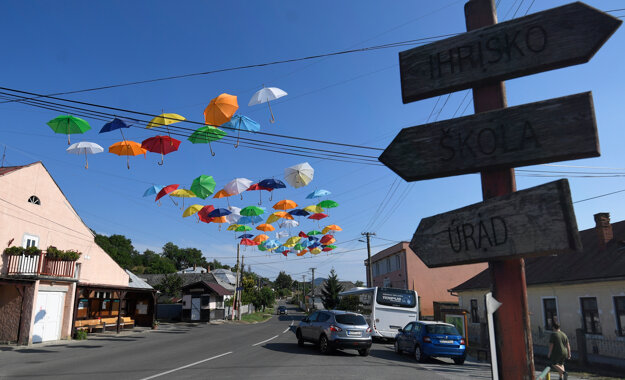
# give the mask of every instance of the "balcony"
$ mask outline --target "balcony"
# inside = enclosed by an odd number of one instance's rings
[[[67,261],[47,258],[46,252],[43,252],[39,255],[6,255],[7,271],[7,275],[24,276],[44,276],[53,277],[72,278],[74,277],[76,261]]]

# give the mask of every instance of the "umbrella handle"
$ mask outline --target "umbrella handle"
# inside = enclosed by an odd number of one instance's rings
[[[129,161],[129,157],[127,155],[127,168],[130,169]]]
[[[269,99],[267,102],[270,112],[271,116],[270,123],[275,123],[275,118],[272,111],[270,104],[270,103]]]
[[[163,165],[164,161],[164,156],[165,155],[161,154],[161,161],[156,163],[159,165]]]
[[[262,205],[262,193],[259,189],[259,201],[258,205]]]
[[[210,141],[209,142],[209,148],[212,156],[215,156],[215,152],[213,152],[212,147]]]
[[[86,162],[85,169],[88,169],[88,161],[86,149],[85,150],[85,156]]]
[[[233,146],[236,148],[238,148],[239,144],[240,130],[241,129],[238,129],[237,140],[236,144]]]

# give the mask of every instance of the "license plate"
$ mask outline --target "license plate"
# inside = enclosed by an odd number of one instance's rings
[[[447,344],[452,344],[454,343],[453,340],[440,340],[440,343]]]
[[[361,332],[359,331],[350,331],[348,330],[347,334],[351,336],[361,336]]]

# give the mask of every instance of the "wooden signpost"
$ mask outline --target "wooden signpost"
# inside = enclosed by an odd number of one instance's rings
[[[599,145],[591,93],[583,93],[575,95],[481,113],[465,117],[403,129],[378,159],[407,181],[413,181],[478,172],[487,168],[498,167],[514,167],[600,156]]]
[[[581,248],[567,181],[558,181],[517,193],[513,167],[562,160],[599,156],[599,149],[591,94],[587,93],[508,108],[503,80],[587,62],[619,27],[621,20],[578,2],[498,24],[493,0],[470,0],[464,5],[467,33],[399,53],[403,103],[407,103],[472,87],[475,116],[404,129],[379,158],[382,162],[408,181],[455,175],[480,171],[484,202],[422,220],[410,245],[428,266],[443,266],[488,260],[493,296],[502,303],[494,317],[496,352],[493,376],[500,374],[506,379],[534,379],[532,336],[530,327],[523,257],[574,251]]]
[[[609,38],[621,24],[620,20],[585,4],[578,2],[476,30],[430,44],[410,49],[399,54],[402,94],[403,102],[407,103],[482,85],[487,82],[491,83],[587,62]]]
[[[428,267],[437,267],[473,263],[505,258],[558,254],[581,250],[582,246],[572,205],[568,181],[564,179],[543,185],[489,199],[483,202],[445,213],[422,219],[409,246]]]

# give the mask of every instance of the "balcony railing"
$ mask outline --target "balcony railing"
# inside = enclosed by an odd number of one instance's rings
[[[46,253],[44,252],[39,255],[8,255],[7,275],[37,275],[57,277],[73,278],[75,269],[76,261],[66,261],[53,259],[49,259]]]

